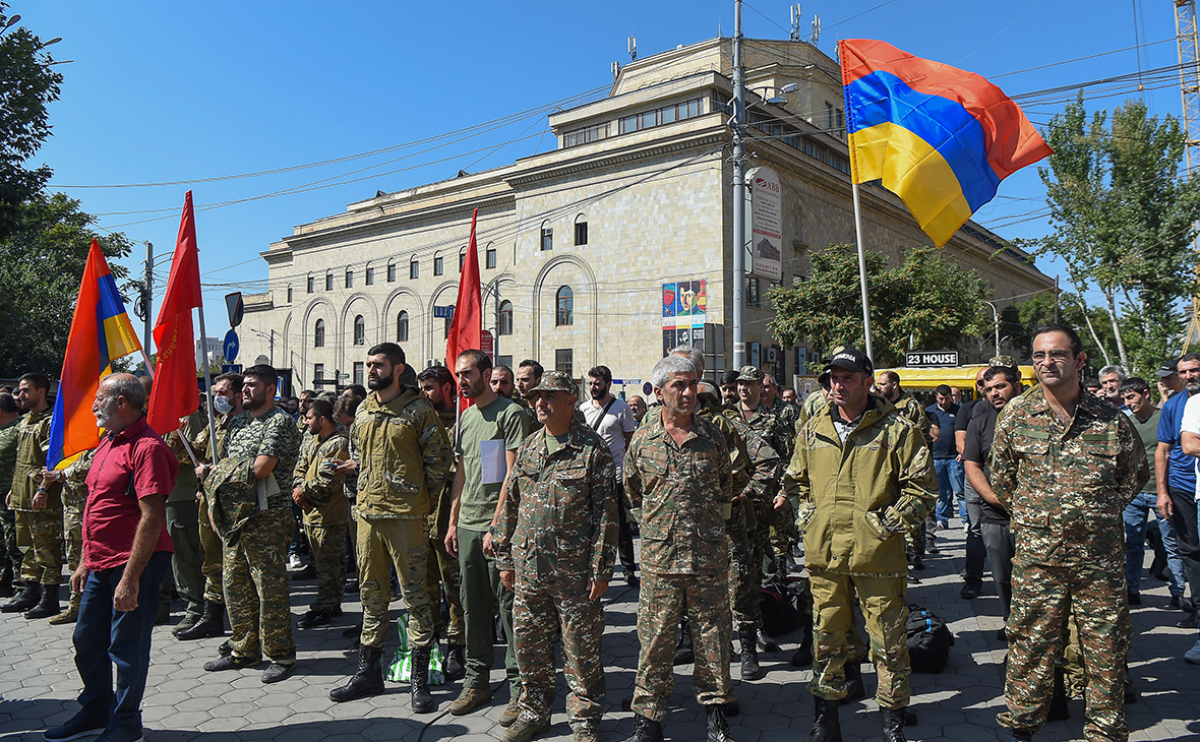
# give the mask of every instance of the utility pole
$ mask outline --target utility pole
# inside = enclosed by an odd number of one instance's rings
[[[151,348],[152,330],[152,311],[154,256],[152,244],[148,240],[145,244],[146,248],[144,318],[143,340],[142,345],[148,357]],[[147,368],[147,373],[153,370]]]
[[[734,109],[733,126],[733,268],[733,368],[738,369],[745,365],[746,359],[744,294],[745,290],[745,145],[744,138],[746,95],[742,51],[741,0],[735,0],[735,25],[732,47]]]

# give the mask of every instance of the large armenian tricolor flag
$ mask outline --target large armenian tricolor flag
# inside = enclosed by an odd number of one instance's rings
[[[95,447],[99,442],[99,431],[91,410],[101,378],[111,373],[111,361],[142,350],[126,312],[123,301],[99,243],[93,239],[76,303],[51,424],[47,467],[53,469],[73,455]]]
[[[937,246],[942,246],[973,213],[993,198],[1001,179],[1053,153],[1014,102],[984,77],[910,55],[884,42],[873,40],[842,40],[839,45],[847,118],[847,126],[853,183],[882,179],[883,185],[903,199],[921,227]]]

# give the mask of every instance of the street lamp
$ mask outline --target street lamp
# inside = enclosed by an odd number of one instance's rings
[[[983,301],[992,309],[994,321],[995,347],[995,355],[1000,356],[1000,312],[996,305],[989,301]]]
[[[268,340],[269,344],[269,351],[270,363],[274,368],[274,330],[270,329],[270,334],[265,333],[254,328],[247,327],[249,330],[261,338]]]
[[[786,103],[787,99],[782,96],[796,91],[799,86],[795,83],[791,83],[780,87],[772,86],[760,86],[749,90],[748,92],[753,93],[759,90],[772,90],[776,91],[777,95],[769,98],[763,98],[762,102],[775,105],[781,105]]]

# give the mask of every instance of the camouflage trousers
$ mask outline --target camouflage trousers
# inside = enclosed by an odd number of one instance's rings
[[[61,508],[33,511],[16,511],[16,534],[18,547],[24,550],[21,569],[21,576],[24,581],[38,583],[49,586],[61,584],[63,528],[63,514]]]
[[[870,639],[870,657],[877,669],[878,683],[876,699],[880,707],[894,709],[907,707],[910,696],[910,668],[906,632],[908,614],[906,577],[865,576],[816,570],[810,570],[810,583],[814,601],[813,658],[813,678],[808,687],[814,696],[830,700],[843,698],[847,692],[845,685],[845,664],[856,659],[861,641],[855,629],[853,608],[856,589]]]
[[[390,628],[390,568],[394,565],[408,613],[408,639],[411,647],[422,648],[431,646],[433,639],[433,613],[425,583],[428,558],[428,537],[424,519],[387,519],[367,520],[359,518],[357,529],[357,556],[363,617],[361,640],[362,646],[380,648],[385,645]]]
[[[218,604],[225,604],[225,599],[222,582],[223,548],[222,538],[212,529],[206,498],[200,498],[198,521],[200,543],[203,556],[201,571],[204,578],[203,600]]]
[[[780,557],[788,556],[792,547],[798,540],[798,532],[795,525],[795,519],[796,515],[790,501],[787,501],[785,507],[780,511],[771,506],[768,512],[767,521],[770,528],[769,539],[775,554]]]
[[[175,590],[186,603],[186,614],[197,620],[202,612],[204,580],[202,572],[203,557],[199,529],[197,504],[193,498],[166,503],[168,532],[173,542],[172,574]]]
[[[746,521],[746,509],[743,503],[734,503],[731,518],[725,522],[729,546],[730,567],[729,572],[729,590],[734,624],[739,632],[756,630],[761,624],[760,591],[760,579],[755,569],[754,552]]]
[[[606,691],[602,647],[605,618],[600,601],[588,599],[587,576],[558,573],[541,576],[518,570],[515,576],[515,593],[513,607],[513,628],[515,636],[515,652],[523,690],[520,699],[521,715],[538,720],[549,720],[556,690],[556,672],[553,660],[556,635],[561,629],[563,672],[569,691],[566,704],[569,722],[573,728],[598,724],[603,714]]]
[[[73,573],[78,567],[82,558],[82,522],[84,501],[66,498],[64,489],[63,506],[63,532],[67,563],[69,573]],[[80,594],[69,591],[69,608],[78,609],[81,598]]]
[[[1055,658],[1063,654],[1069,613],[1073,612],[1078,626],[1079,650],[1088,680],[1085,696],[1084,739],[1091,741],[1123,742],[1130,735],[1124,712],[1125,659],[1131,637],[1131,629],[1122,552],[1112,563],[1071,567],[1022,563],[1019,553],[1013,565],[1011,615],[1006,626],[1010,638],[1005,695],[1008,710],[997,717],[1002,726],[1013,729],[1036,730],[1046,721],[1052,694]]]
[[[3,538],[2,551],[0,551],[0,569],[3,573],[3,579],[6,584],[21,572],[22,561],[22,552],[17,545],[15,512],[2,503],[4,498],[0,497],[0,524],[3,530]]]
[[[643,570],[638,609],[637,632],[641,647],[632,704],[633,712],[660,723],[665,718],[674,684],[673,659],[679,622],[682,617],[688,617],[693,636],[695,659],[692,681],[698,703],[703,706],[728,703],[735,699],[729,672],[732,624],[726,568],[714,574],[664,574]]]
[[[444,540],[435,537],[429,539],[429,557],[427,566],[426,587],[433,607],[434,631],[435,635],[445,632],[447,644],[451,645],[464,646],[466,642],[463,611],[461,599],[461,573],[458,559],[449,555],[445,548]],[[449,619],[448,624],[443,618],[439,608],[443,593],[449,609]]]
[[[224,544],[223,569],[225,596],[231,628],[230,646],[236,656],[256,659],[264,656],[271,661],[280,664],[294,664],[296,655],[292,629],[286,562],[287,548],[293,536],[294,520],[289,509],[278,508],[265,511],[249,519],[235,535],[233,542]]]
[[[755,514],[753,526],[747,527],[752,547],[752,558],[755,571],[755,584],[756,588],[761,585],[764,560],[774,560],[775,553],[771,538],[771,513],[772,509],[769,504],[758,502],[754,503]]]
[[[346,536],[347,530],[347,523],[327,524],[310,523],[306,518],[304,525],[311,551],[312,562],[317,573],[316,580],[317,593],[310,610],[322,613],[331,613],[341,608],[344,596],[344,560],[347,548]]]

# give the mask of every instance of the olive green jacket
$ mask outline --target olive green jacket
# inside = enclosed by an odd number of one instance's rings
[[[317,526],[330,526],[347,523],[350,516],[349,500],[343,494],[343,477],[327,465],[334,461],[342,461],[349,458],[348,437],[345,431],[337,429],[322,441],[317,435],[309,435],[302,444],[293,479],[294,487],[300,487],[304,499],[314,508],[303,516],[306,523]]]
[[[906,575],[905,532],[920,522],[937,499],[938,485],[931,454],[917,424],[900,414],[885,398],[871,394],[870,404],[843,446],[831,416],[838,413],[836,406],[811,418],[801,427],[792,459],[784,478],[784,491],[797,504],[797,527],[804,536],[806,565],[811,570],[882,576]]]

